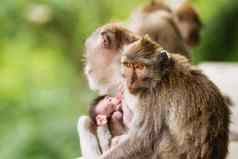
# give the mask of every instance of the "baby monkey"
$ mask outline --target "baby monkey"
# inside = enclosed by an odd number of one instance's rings
[[[89,109],[89,117],[90,117],[92,121],[92,125],[91,126],[96,134],[101,152],[104,152],[108,150],[111,146],[116,144],[117,140],[117,136],[121,135],[125,132],[125,128],[122,121],[123,120],[123,116],[121,107],[122,105],[121,101],[122,96],[120,95],[113,97],[105,95],[101,96],[99,96],[94,100]]]

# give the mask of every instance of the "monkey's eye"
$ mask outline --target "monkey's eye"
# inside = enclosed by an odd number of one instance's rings
[[[103,40],[103,44],[105,48],[109,48],[111,44],[111,40],[110,36],[108,32],[102,31],[101,34]]]
[[[133,67],[133,64],[126,62],[123,63],[124,66],[129,68]]]
[[[112,100],[113,99],[109,96],[106,96],[105,98],[107,102],[111,102]]]
[[[145,64],[141,63],[137,63],[136,65],[135,63],[135,69],[137,69],[141,70],[145,69]]]

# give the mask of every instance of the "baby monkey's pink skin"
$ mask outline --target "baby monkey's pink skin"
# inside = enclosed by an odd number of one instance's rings
[[[97,125],[100,126],[107,124],[108,124],[108,118],[110,118],[111,116],[112,121],[121,121],[123,116],[121,110],[120,112],[121,106],[121,101],[120,97],[117,96],[115,97],[106,96],[104,99],[99,102],[95,108],[96,118]]]

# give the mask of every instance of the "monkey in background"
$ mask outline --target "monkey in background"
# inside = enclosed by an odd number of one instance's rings
[[[195,9],[190,3],[186,2],[178,5],[174,8],[174,12],[175,16],[174,18],[176,23],[185,42],[187,46],[191,48],[197,46],[199,46],[198,45],[200,41],[200,33],[203,25],[197,11]]]
[[[200,40],[200,31],[202,27],[200,18],[196,11],[191,4],[187,3],[182,3],[178,5],[174,8],[169,7],[169,4],[165,3],[168,1],[162,0],[154,1],[152,0],[150,4],[146,5],[145,6],[134,11],[130,17],[129,20],[128,28],[132,31],[141,35],[149,34],[154,40],[158,42],[166,49],[171,52],[176,53],[183,53],[184,56],[191,58],[188,50],[187,49],[198,45]]]

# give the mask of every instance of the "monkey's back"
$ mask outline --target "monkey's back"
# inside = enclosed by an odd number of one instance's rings
[[[175,55],[175,65],[173,69],[162,81],[160,85],[159,97],[160,107],[164,107],[165,119],[165,123],[169,132],[170,132],[169,137],[171,141],[163,141],[170,144],[167,145],[173,145],[168,147],[160,145],[160,149],[165,149],[165,150],[158,150],[166,154],[166,150],[174,151],[174,155],[171,159],[175,158],[192,159],[224,159],[227,153],[228,145],[229,124],[230,114],[229,108],[219,90],[208,78],[179,56]],[[165,140],[169,139],[164,138]]]

